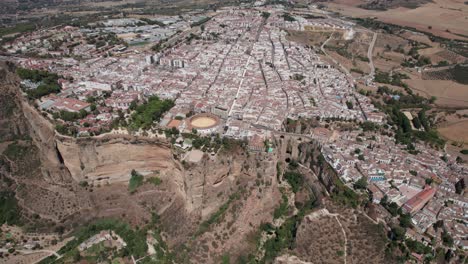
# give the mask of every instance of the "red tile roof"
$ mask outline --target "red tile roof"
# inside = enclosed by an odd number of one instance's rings
[[[426,188],[417,194],[406,202],[403,207],[407,212],[412,213],[417,211],[421,209],[434,195],[436,191],[436,189],[430,187],[426,187]]]

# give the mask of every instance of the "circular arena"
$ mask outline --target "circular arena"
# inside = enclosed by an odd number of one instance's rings
[[[220,122],[219,118],[217,116],[209,114],[197,114],[190,119],[190,122],[191,128],[194,128],[201,132],[210,132],[216,129]]]

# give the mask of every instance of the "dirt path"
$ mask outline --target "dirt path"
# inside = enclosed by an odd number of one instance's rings
[[[344,263],[346,264],[347,262],[347,238],[346,233],[343,226],[342,226],[341,222],[338,217],[337,214],[330,214],[329,212],[329,214],[334,216],[340,226],[343,233],[345,242],[344,245]],[[328,213],[328,210],[327,211]]]
[[[369,46],[369,47],[368,51],[367,56],[369,60],[369,66],[371,70],[368,77],[373,78],[375,74],[375,67],[373,61],[373,50],[377,39],[377,35],[378,35],[375,31],[373,34],[373,38]]]

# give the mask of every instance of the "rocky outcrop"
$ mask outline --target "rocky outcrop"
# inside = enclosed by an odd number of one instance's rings
[[[17,79],[10,73],[14,69],[14,65],[9,63],[2,63],[0,66],[0,89],[1,93],[0,100],[0,142],[17,139],[28,134],[28,129],[20,106],[21,104],[21,100],[19,96],[19,90],[17,87]]]
[[[206,218],[222,204],[235,186],[236,177],[241,174],[244,158],[235,158],[231,155],[224,155],[216,160],[205,157],[199,163],[182,165],[178,160],[174,159],[172,150],[169,144],[157,139],[137,137],[126,135],[106,135],[83,138],[73,138],[57,134],[51,121],[44,116],[21,95],[18,78],[14,72],[14,64],[2,63],[0,67],[2,73],[0,102],[4,109],[0,113],[0,141],[10,141],[21,138],[30,141],[35,147],[34,157],[40,160],[38,168],[29,168],[34,175],[34,184],[26,177],[17,178],[18,183],[32,187],[17,193],[18,199],[33,212],[39,212],[42,217],[57,221],[73,215],[77,217],[84,212],[88,217],[113,216],[112,211],[107,210],[103,213],[95,213],[107,206],[100,195],[89,192],[102,185],[117,186],[113,189],[124,193],[119,195],[121,201],[125,201],[130,194],[126,190],[132,169],[144,175],[157,175],[166,183],[164,192],[172,196],[171,201],[166,201],[162,207],[154,206],[160,214],[174,214],[174,209],[181,218],[183,214]],[[54,193],[58,193],[57,199],[67,197],[67,208],[55,208],[54,216],[47,216],[47,212],[51,211],[46,205]],[[140,218],[148,216],[140,209],[128,208],[128,210],[138,212]],[[85,190],[79,185],[85,181],[90,187]],[[136,199],[149,200],[145,195],[138,195]],[[106,188],[104,192],[108,193],[113,188]],[[128,205],[138,207],[138,202]],[[114,209],[116,213],[122,214],[121,210]],[[17,177],[13,171],[11,177]],[[36,201],[41,206],[34,206]],[[67,212],[61,215],[57,212]],[[155,191],[146,190],[150,193]]]
[[[82,181],[105,180],[109,182],[117,182],[128,181],[132,170],[135,170],[144,175],[158,171],[168,169],[173,169],[175,166],[170,147],[166,144],[156,140],[140,139],[132,137],[116,136],[109,135],[109,136],[79,139],[56,136],[56,144],[58,153],[62,157],[64,166],[68,169],[73,179],[78,182]]]
[[[27,157],[39,162],[21,162],[30,166],[19,171],[12,171],[8,176],[16,181],[17,185],[13,185],[20,206],[30,216],[39,214],[40,224],[46,219],[55,226],[60,225],[70,227],[100,218],[118,218],[134,225],[143,225],[150,221],[153,213],[159,214],[161,227],[167,235],[169,245],[174,246],[186,243],[199,228],[200,223],[210,218],[225,206],[229,207],[228,213],[209,227],[214,233],[207,232],[194,242],[199,249],[200,256],[205,255],[205,248],[197,243],[206,238],[215,239],[213,235],[219,236],[229,229],[231,243],[227,243],[221,248],[226,252],[239,249],[239,244],[245,249],[248,245],[242,243],[248,235],[254,232],[261,223],[269,220],[282,195],[277,187],[276,156],[248,153],[240,147],[238,149],[222,150],[214,156],[206,155],[197,163],[179,161],[170,145],[162,140],[133,136],[108,134],[94,137],[74,138],[57,134],[52,123],[21,95],[19,81],[12,70],[5,68],[9,85],[1,85],[0,92],[8,91],[11,96],[8,100],[0,94],[0,100],[13,102],[11,106],[14,115],[0,115],[0,122],[8,124],[8,128],[0,128],[0,134],[6,135],[2,139],[8,143],[16,138],[23,137],[28,146],[34,145],[34,151]],[[145,176],[144,182],[131,194],[128,189],[129,181],[132,169]],[[161,184],[158,185],[145,181],[151,177],[161,178]],[[5,78],[0,83],[7,83]],[[25,186],[20,189],[14,186]],[[292,150],[296,156],[297,150]],[[29,164],[36,164],[34,168]]]
[[[324,158],[321,152],[321,145],[317,142],[314,141],[310,142],[304,142],[298,145],[298,151],[299,153],[297,158],[299,163],[304,164],[314,172],[317,176],[321,184],[325,187],[328,192],[331,192],[334,187],[336,180],[339,180],[339,177],[337,173],[333,168]]]

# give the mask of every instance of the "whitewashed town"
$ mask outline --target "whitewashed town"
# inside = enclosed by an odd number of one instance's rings
[[[150,19],[126,18],[113,18],[90,24],[85,27],[62,26],[31,32],[3,45],[14,61],[24,69],[46,71],[56,75],[59,91],[40,96],[30,92],[40,88],[43,83],[26,78],[22,80],[23,93],[33,99],[35,107],[56,124],[57,132],[69,137],[85,137],[106,134],[130,134],[148,137],[166,138],[176,134],[173,145],[183,152],[190,152],[194,146],[183,134],[193,133],[203,137],[223,137],[247,141],[251,152],[274,152],[274,137],[281,135],[309,138],[320,142],[324,159],[336,170],[343,182],[351,188],[364,179],[373,203],[389,205],[394,203],[411,217],[413,227],[405,234],[410,238],[435,247],[449,236],[455,248],[468,249],[467,220],[468,199],[459,188],[468,176],[468,169],[441,148],[433,148],[422,142],[412,142],[410,151],[406,145],[399,144],[391,132],[383,134],[380,130],[365,127],[387,127],[388,116],[372,103],[370,98],[357,91],[354,77],[329,61],[320,50],[296,43],[288,37],[289,31],[303,31],[311,27],[327,28],[352,39],[357,24],[351,21],[323,18],[308,19],[300,15],[287,13],[282,5],[252,8],[226,7],[209,13],[195,12],[178,16],[156,16]],[[167,103],[150,122],[138,116],[152,100]],[[303,131],[286,130],[288,120],[312,120],[318,124]],[[385,221],[392,218],[391,212],[381,209],[375,219]],[[333,121],[353,125],[353,129],[337,129]],[[447,228],[447,235],[433,227],[441,220]],[[90,240],[79,246],[85,249],[94,243]],[[111,234],[102,233],[102,240],[110,240]],[[120,238],[116,242],[120,248],[126,245]],[[311,7],[314,12],[327,14]]]

